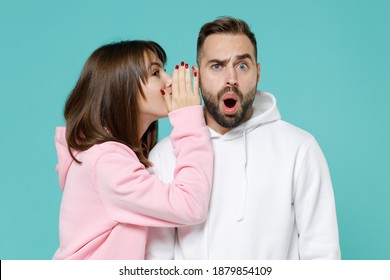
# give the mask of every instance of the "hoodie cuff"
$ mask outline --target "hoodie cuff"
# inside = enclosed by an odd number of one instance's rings
[[[192,106],[189,106],[178,109],[171,112],[168,115],[171,124],[174,128],[183,127],[187,127],[185,128],[194,127],[205,126],[205,122],[202,105],[196,105]]]

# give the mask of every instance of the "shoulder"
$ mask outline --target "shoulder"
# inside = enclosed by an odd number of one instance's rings
[[[155,161],[156,158],[161,158],[161,157],[165,158],[170,155],[174,157],[175,157],[171,139],[170,138],[168,135],[167,137],[166,137],[159,141],[151,151],[149,155],[149,158],[153,161]]]
[[[172,142],[169,136],[167,136],[158,142],[154,147],[151,152],[151,154],[156,153],[161,153],[168,152],[172,151],[173,153],[173,149]]]
[[[114,155],[118,157],[118,159],[122,156],[129,159],[138,159],[136,155],[130,148],[125,145],[118,142],[110,141],[104,143],[95,145],[85,152],[85,157],[94,162],[98,161],[101,158],[107,156]]]
[[[264,130],[272,134],[277,138],[281,138],[286,140],[286,141],[299,143],[306,142],[311,142],[315,139],[313,135],[307,131],[292,124],[282,120],[278,120],[264,126]]]
[[[282,131],[298,138],[305,139],[310,139],[314,138],[312,134],[309,132],[299,127],[287,122],[283,120],[281,120],[277,122],[277,124],[281,130]]]

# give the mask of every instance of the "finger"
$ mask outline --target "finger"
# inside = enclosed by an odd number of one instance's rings
[[[199,77],[198,68],[196,66],[192,66],[193,74],[193,90],[194,94],[199,95]]]
[[[166,104],[168,112],[171,112],[172,110],[172,101],[171,94],[166,91],[168,90],[161,89],[161,92],[163,96],[163,98]]]
[[[189,94],[193,93],[192,89],[191,76],[191,72],[188,64],[185,64],[185,80],[186,92]]]
[[[172,90],[171,94],[175,96],[178,95],[179,87],[178,83],[179,77],[179,67],[180,66],[176,65],[172,75]]]
[[[185,76],[185,71],[184,62],[181,62],[181,65],[179,69],[179,95],[184,94],[186,93]]]

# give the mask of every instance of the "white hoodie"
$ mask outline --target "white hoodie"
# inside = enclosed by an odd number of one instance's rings
[[[270,93],[258,92],[255,99],[253,116],[246,122],[222,135],[210,129],[215,157],[213,187],[208,217],[205,223],[194,226],[188,226],[175,229],[150,229],[147,258],[152,259],[311,259],[340,259],[340,253],[335,205],[332,185],[326,161],[320,148],[313,136],[302,130],[281,120],[275,99]],[[163,181],[168,182],[172,179],[175,162],[175,158],[170,140],[166,137],[152,150],[150,158],[154,165],[153,170]]]

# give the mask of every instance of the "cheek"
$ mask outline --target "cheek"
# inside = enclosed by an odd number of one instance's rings
[[[152,88],[154,89],[151,89],[150,93],[149,91],[148,100],[150,100],[152,102],[158,101],[158,100],[162,99],[162,95],[161,90],[163,87],[159,85],[156,85],[156,86]]]
[[[242,88],[252,88],[257,86],[258,80],[257,74],[253,75],[250,75],[241,77],[241,79],[239,81],[239,86],[240,84]]]
[[[218,77],[217,76],[213,77],[212,77],[205,75],[204,76],[200,76],[200,80],[199,83],[200,87],[210,92],[217,92],[221,90],[224,86],[224,84],[222,80]]]

